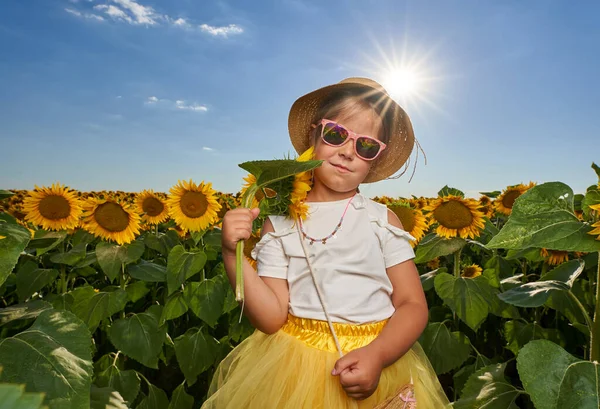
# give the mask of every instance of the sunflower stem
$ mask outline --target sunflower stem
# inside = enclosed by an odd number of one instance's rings
[[[600,362],[600,250],[598,254],[597,272],[596,279],[596,287],[595,308],[594,317],[592,325],[590,329],[590,361],[595,362]],[[586,313],[586,317],[589,318]]]
[[[61,265],[61,288],[62,294],[66,294],[67,290],[66,270],[66,269],[65,265]]]
[[[462,249],[462,248],[460,249],[454,253],[454,263],[453,268],[455,277],[459,278],[460,276],[460,257]]]
[[[236,301],[243,302],[244,298],[244,285],[243,274],[244,240],[239,240],[236,245],[236,288],[235,293],[236,297]],[[254,198],[258,188],[257,184],[252,184],[246,191],[242,199],[241,206],[245,208],[249,208],[253,198]]]
[[[126,283],[125,276],[125,263],[122,263],[122,266],[120,276],[120,288],[125,291],[125,281]],[[121,310],[121,315],[120,313],[121,319],[123,319],[125,318],[125,314],[124,310]]]

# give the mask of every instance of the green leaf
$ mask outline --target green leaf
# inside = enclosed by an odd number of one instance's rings
[[[127,292],[119,288],[110,292],[102,291],[96,292],[91,286],[84,286],[76,289],[70,293],[74,296],[74,301],[72,309],[81,320],[85,322],[92,333],[94,332],[102,320],[111,316],[114,314],[123,310],[128,300]]]
[[[446,326],[442,323],[430,323],[420,337],[419,341],[423,349],[430,360],[435,372],[439,375],[450,371],[461,366],[469,357],[471,347],[469,339],[462,332],[450,332]]]
[[[97,262],[97,259],[95,251],[91,251],[93,252],[88,252],[83,259],[78,262],[74,265],[74,269],[81,269],[89,266]]]
[[[58,275],[58,271],[54,269],[39,269],[37,263],[30,261],[26,261],[19,269],[16,274],[17,294],[20,302],[24,302],[29,297],[49,284],[53,283]]]
[[[0,190],[0,200],[2,200],[10,197],[15,195],[15,193],[11,191],[7,190]]]
[[[163,241],[160,240],[160,236],[165,234],[159,232],[159,236],[152,233],[148,233],[144,238],[144,244],[148,247],[160,253],[166,257],[168,254],[169,250]]]
[[[600,167],[598,166],[594,163],[592,163],[591,167],[593,168],[598,178],[598,182],[600,185]]]
[[[0,326],[12,321],[16,320],[31,319],[36,318],[44,311],[53,309],[53,306],[48,302],[40,300],[36,300],[21,304],[13,305],[9,307],[0,309]]]
[[[423,289],[425,292],[430,290],[435,287],[434,286],[434,280],[436,276],[440,273],[444,273],[448,272],[446,267],[442,267],[442,268],[437,269],[420,275],[420,279]]]
[[[486,318],[490,310],[490,305],[488,300],[495,298],[495,290],[489,284],[486,278],[481,276],[472,278],[455,277],[447,273],[440,273],[435,279],[435,288],[437,293],[442,299],[457,315],[464,322],[471,328],[476,331]]]
[[[54,232],[56,231],[37,230],[34,234],[34,238],[30,240],[30,241],[27,247],[29,249],[36,249],[36,255],[38,256],[42,255],[55,248],[66,239],[67,233],[63,231]]]
[[[517,397],[524,392],[516,388],[505,379],[504,372],[506,368],[506,363],[490,365],[479,370],[472,375],[467,382],[461,394],[461,399],[454,403],[454,409],[476,409],[480,408],[493,409],[519,409],[515,402]]]
[[[229,321],[228,334],[231,340],[236,342],[240,342],[244,339],[251,335],[255,330],[255,329],[250,322],[246,316],[242,316],[241,323],[240,320],[240,314],[239,310],[234,313],[230,314]]]
[[[119,392],[112,389],[108,387],[104,388],[99,388],[94,385],[92,385],[90,393],[90,409],[128,409],[128,407],[122,396]]]
[[[47,405],[53,409],[71,409],[88,408],[90,404],[90,392],[92,372],[91,335],[85,325],[73,314],[66,311],[50,310],[42,312],[30,328],[11,337],[0,340],[0,361],[5,368],[0,378],[5,382],[22,383],[27,384],[27,390],[34,392],[45,392]]]
[[[165,282],[167,274],[167,268],[164,266],[142,260],[139,264],[128,267],[128,272],[130,276],[134,278],[142,281],[151,282]]]
[[[163,390],[151,384],[148,384],[149,391],[148,392],[148,396],[144,397],[144,398],[136,408],[137,409],[164,409],[169,407],[169,401],[167,395]]]
[[[299,173],[311,170],[321,165],[323,161],[319,160],[311,160],[303,162],[299,162],[295,160],[263,160],[259,161],[252,161],[239,164],[238,166],[252,174],[257,178],[257,187],[264,187],[274,182]]]
[[[474,363],[469,365],[466,365],[461,368],[453,375],[454,387],[454,391],[461,391],[464,387],[467,381],[472,374],[487,366],[492,364],[492,361],[486,357],[482,355],[478,354]]]
[[[101,268],[112,283],[119,275],[123,264],[127,259],[127,249],[126,247],[102,241],[97,244],[96,249],[96,256]]]
[[[205,280],[199,283],[195,282],[188,283],[184,290],[184,298],[187,304],[196,316],[201,319],[209,325],[214,328],[223,310],[226,292],[222,282],[217,277]]]
[[[500,256],[494,255],[485,263],[484,268],[487,269],[494,269],[498,277],[502,279],[513,276],[513,269],[511,265],[507,260]]]
[[[145,296],[150,290],[146,285],[146,283],[142,281],[138,281],[133,283],[126,286],[125,290],[127,293],[129,300],[134,303]]]
[[[175,344],[175,353],[181,370],[185,376],[188,386],[191,386],[196,383],[197,376],[209,368],[214,362],[216,355],[218,342],[203,329],[193,328],[174,340]]]
[[[189,395],[185,392],[184,383],[181,383],[175,390],[172,395],[171,401],[169,405],[168,409],[192,409],[194,402],[193,397]]]
[[[0,408],[7,409],[38,409],[47,408],[41,406],[44,399],[44,394],[40,393],[33,393],[25,392],[25,385],[10,384],[0,383]]]
[[[98,373],[95,379],[95,384],[100,387],[107,387],[120,393],[124,400],[132,404],[139,392],[140,388],[140,378],[135,370],[120,370],[116,365],[111,364],[108,368]]]
[[[125,254],[124,263],[128,264],[133,263],[139,260],[143,255],[145,250],[145,246],[143,242],[139,240],[136,240],[122,246],[125,248]]]
[[[461,191],[457,189],[449,187],[446,184],[438,193],[438,197],[443,197],[451,195],[458,196],[464,198],[464,193]]]
[[[557,405],[557,408],[564,408],[571,407],[595,409],[600,407],[600,366],[597,362],[579,361],[569,366],[564,376],[560,387]]]
[[[594,211],[589,207],[600,203],[600,188],[597,186],[593,186],[593,188],[588,190],[585,195],[583,199],[581,204],[584,216],[584,217],[589,218],[591,213],[589,212]]]
[[[533,187],[516,199],[510,217],[500,232],[486,245],[490,248],[519,249],[532,247],[566,251],[578,251],[587,252],[600,251],[600,242],[587,233],[593,228],[581,222],[574,214],[573,202],[574,194],[570,187],[560,182],[550,182]]]
[[[560,388],[565,373],[570,365],[580,361],[571,355],[562,348],[551,341],[543,340],[535,340],[530,342],[521,349],[517,357],[517,369],[525,390],[529,395],[536,408],[562,409],[566,406],[556,406]],[[568,405],[565,407],[580,407],[582,406]]]
[[[221,230],[217,229],[213,229],[213,230],[207,232],[204,237],[204,244],[210,246],[215,249],[220,250],[222,245],[222,234]]]
[[[435,258],[452,254],[464,247],[467,242],[461,238],[456,238],[446,239],[436,235],[435,233],[431,233],[426,236],[423,239],[416,248],[416,257],[414,261],[415,263],[420,264],[425,263]]]
[[[183,294],[177,293],[170,297],[165,306],[162,312],[160,322],[161,326],[165,321],[175,319],[185,314],[188,310],[188,306],[185,301]]]
[[[503,192],[499,191],[492,191],[488,192],[478,192],[482,195],[483,195],[487,196],[491,198],[495,198],[501,194]]]
[[[561,335],[559,331],[555,329],[547,329],[542,327],[536,323],[524,323],[518,320],[513,320],[505,322],[505,327],[504,335],[508,343],[507,348],[516,355],[518,354],[519,350],[529,342],[536,339],[542,339],[551,340],[557,343],[561,342]]]
[[[67,252],[63,253],[58,253],[54,254],[50,257],[50,261],[57,264],[63,264],[71,266],[74,266],[86,257],[86,243],[81,243],[71,249]]]
[[[183,246],[179,245],[171,250],[168,257],[167,266],[167,277],[168,295],[171,295],[175,291],[180,288],[185,281],[202,270],[207,260],[206,254],[202,251],[194,252],[186,252]]]
[[[94,235],[82,229],[77,229],[75,233],[73,235],[71,239],[72,246],[76,246],[81,243],[89,244],[93,243],[96,239]]]
[[[154,369],[158,369],[158,357],[165,339],[167,328],[159,325],[159,318],[163,307],[153,305],[146,312],[138,314],[133,314],[128,318],[116,320],[107,332],[110,340],[114,346],[125,354],[146,366]]]
[[[16,264],[21,253],[27,246],[31,238],[31,233],[25,228],[17,224],[11,224],[0,221],[0,236],[4,236],[6,238],[0,240],[0,286],[4,283]]]

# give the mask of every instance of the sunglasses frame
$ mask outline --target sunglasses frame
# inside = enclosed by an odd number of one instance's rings
[[[349,140],[353,140],[353,145],[355,154],[362,160],[371,161],[377,158],[385,149],[387,145],[379,140],[370,136],[358,134],[348,129],[335,121],[324,118],[320,120],[318,125],[312,125],[313,128],[316,128],[317,126],[321,126],[321,130],[320,135],[322,141],[329,146],[338,147],[345,145]],[[345,141],[338,145],[332,144],[326,141],[324,137],[324,130],[326,124],[332,124],[345,130],[349,134]],[[365,138],[369,140],[373,141],[378,144],[380,148],[376,155],[372,158],[365,158],[357,152],[356,141],[360,138]]]

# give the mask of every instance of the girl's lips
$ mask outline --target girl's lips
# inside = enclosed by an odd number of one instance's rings
[[[339,170],[340,172],[345,173],[350,172],[350,170],[346,168],[341,165],[332,164],[332,166]]]

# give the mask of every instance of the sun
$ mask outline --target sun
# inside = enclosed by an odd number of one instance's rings
[[[388,71],[383,75],[382,84],[393,99],[402,99],[417,95],[423,89],[419,89],[422,85],[423,79],[416,70],[409,68],[396,68]]]

